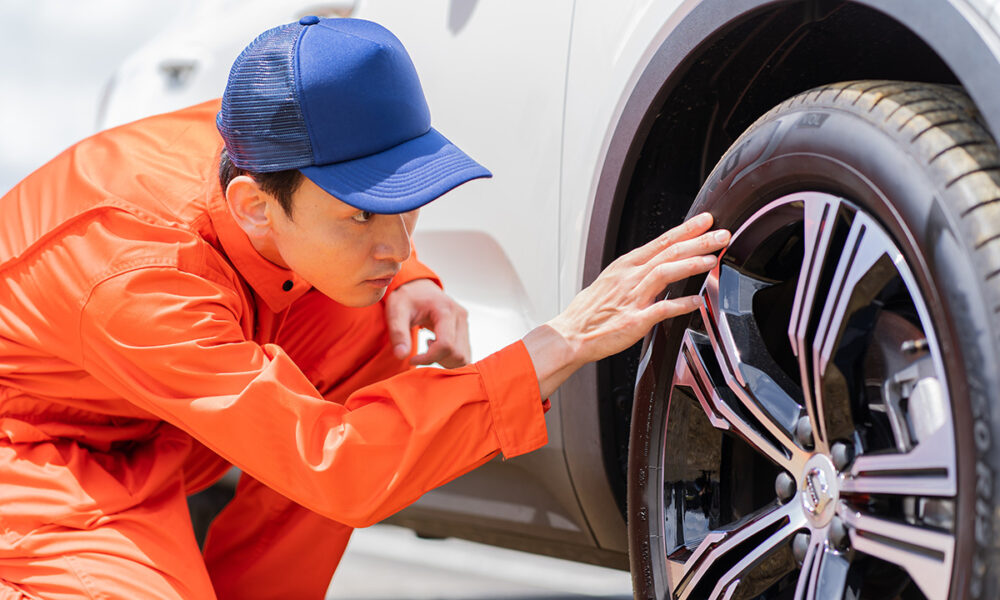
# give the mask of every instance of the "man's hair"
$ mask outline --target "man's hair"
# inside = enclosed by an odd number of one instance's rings
[[[293,202],[292,195],[298,189],[303,176],[299,171],[294,169],[267,173],[255,173],[241,169],[232,163],[225,148],[223,148],[220,158],[219,171],[219,180],[224,193],[230,182],[237,176],[246,175],[251,177],[259,185],[262,190],[271,195],[277,200],[288,217],[292,217]]]

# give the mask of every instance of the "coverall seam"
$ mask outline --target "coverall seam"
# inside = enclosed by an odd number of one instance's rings
[[[70,229],[92,221],[102,213],[114,211],[122,212],[147,224],[162,227],[169,227],[175,230],[180,229],[186,231],[196,238],[203,239],[192,225],[180,220],[174,222],[157,216],[137,206],[128,203],[117,197],[110,196],[84,209],[67,218],[31,242],[20,252],[13,256],[7,261],[0,263],[0,273],[25,262],[44,249],[51,247],[51,243],[57,238],[64,236]]]
[[[485,377],[483,377],[483,382],[484,392],[490,404],[490,410],[492,418],[494,422],[494,428],[496,432],[501,453],[506,457],[505,449],[508,445],[506,440],[505,431],[502,418],[499,409],[496,405],[492,394],[491,393]]]
[[[150,258],[149,266],[164,266],[173,267],[183,272],[192,273],[228,287],[232,282],[226,279],[224,275],[212,268],[198,269],[189,269],[185,266],[190,262],[194,264],[207,266],[206,256],[208,243],[200,234],[199,224],[210,219],[206,214],[200,215],[189,224],[181,220],[175,222],[161,218],[137,206],[129,204],[112,196],[98,206],[117,210],[146,224],[158,227],[168,227],[174,230],[180,230],[190,235],[196,246],[200,258],[196,261],[181,261],[178,257],[155,256]],[[88,287],[98,285],[103,279],[113,277],[117,272],[123,272],[144,264],[142,259],[135,259],[131,261],[114,263],[118,268],[110,266],[102,274],[95,277],[88,283]],[[158,260],[163,260],[162,264],[154,264]]]
[[[85,323],[84,314],[88,305],[92,298],[95,290],[102,284],[119,275],[136,270],[141,267],[134,266],[131,268],[118,270],[109,274],[105,272],[104,276],[92,279],[90,283],[86,287],[87,293],[82,295],[76,319],[77,323],[76,344],[78,349],[79,363],[82,368],[86,371],[86,347],[84,340],[83,328]],[[147,268],[154,265],[146,265]]]
[[[138,206],[131,204],[120,198],[111,196],[96,206],[101,207],[105,207],[121,211],[142,221],[150,225],[163,226],[169,225],[172,229],[179,225],[184,229],[189,229],[183,221],[170,222]]]
[[[172,267],[176,268],[176,261],[172,258],[152,256],[148,256],[115,263],[97,274],[86,283],[87,294],[82,295],[79,308],[81,312],[89,302],[94,290],[103,283],[119,275],[125,274],[146,267]]]
[[[37,596],[28,594],[15,583],[8,580],[0,576],[0,600],[39,600]],[[13,596],[9,594],[14,594]]]
[[[491,383],[491,379],[487,374],[488,369],[484,369],[478,364],[476,369],[479,374],[482,387],[484,393],[490,406],[490,411],[501,454],[506,458],[507,453],[506,450],[509,445],[505,435],[504,420],[500,415],[501,411],[496,402]]]
[[[202,213],[191,222],[192,232],[196,239],[200,241],[201,257],[193,265],[208,267],[203,269],[188,269],[183,265],[178,266],[182,271],[204,276],[214,282],[231,289],[242,288],[244,284],[240,282],[238,274],[240,272],[222,247],[221,242],[212,230],[212,221],[209,213]],[[224,269],[209,267],[209,258],[224,265]],[[213,234],[213,239],[206,239],[205,232]]]
[[[172,269],[182,272],[187,272],[177,268],[176,264],[169,264],[169,260],[164,262],[167,264],[153,264],[156,257],[150,257],[146,259],[124,263],[124,268],[117,269],[89,285],[87,294],[83,295],[83,299],[80,305],[77,321],[77,343],[79,348],[80,366],[86,370],[86,353],[83,341],[83,327],[85,323],[83,316],[97,288],[115,278],[144,269]],[[234,293],[239,294],[239,292],[210,277],[206,277],[210,282],[220,286]],[[238,323],[241,316],[234,313],[234,317]],[[196,276],[202,276],[204,273],[191,273]]]
[[[9,278],[15,276],[19,268],[28,266],[42,253],[62,246],[62,242],[68,237],[100,219],[102,215],[112,212],[121,212],[139,221],[158,226],[164,226],[143,210],[129,210],[122,206],[117,198],[109,197],[100,203],[86,209],[61,222],[51,230],[40,236],[29,244],[25,249],[0,265],[0,276]],[[82,312],[89,300],[94,288],[104,281],[122,273],[148,266],[154,267],[163,266],[178,268],[177,258],[159,255],[127,259],[113,262],[94,275],[81,286],[81,292],[76,299],[77,311]],[[77,344],[68,354],[76,358],[79,364],[83,365],[82,322],[78,317],[77,322]],[[198,274],[210,280],[216,280],[215,273],[206,268],[205,273]],[[203,239],[198,247],[204,257]],[[185,229],[193,237],[196,233]]]
[[[106,596],[103,594],[97,595],[93,586],[94,582],[90,580],[89,575],[81,571],[78,566],[74,564],[76,558],[70,555],[66,555],[62,557],[67,564],[69,569],[77,578],[80,582],[82,588],[92,600],[105,600]]]
[[[179,260],[172,256],[146,256],[113,263],[90,279],[84,286],[88,291],[81,297],[80,310],[85,307],[93,293],[94,289],[112,278],[143,268],[169,268],[203,278],[228,289],[232,289],[231,282],[221,274],[212,269],[189,270],[182,267]],[[200,258],[204,259],[206,254],[203,241],[197,245]],[[207,264],[203,259],[202,264]]]
[[[64,220],[28,244],[18,253],[6,261],[0,264],[0,274],[26,262],[40,252],[50,247],[52,241],[59,237],[64,236],[67,231],[90,221],[99,214],[111,210],[124,210],[114,204],[109,199],[85,209]]]
[[[487,393],[496,436],[504,460],[521,454],[547,442],[547,436],[544,432],[534,437],[518,440],[519,435],[514,435],[513,440],[506,426],[506,418],[501,416],[504,411],[496,399],[506,397],[502,394],[493,394],[497,384],[493,378],[498,375],[493,371],[492,358],[497,355],[492,355],[481,361],[477,368],[483,382],[484,389]],[[532,401],[542,402],[533,376],[529,382],[521,380],[534,392]],[[526,357],[527,352],[522,343],[518,342],[511,346],[519,346]],[[503,389],[502,383],[499,388]]]

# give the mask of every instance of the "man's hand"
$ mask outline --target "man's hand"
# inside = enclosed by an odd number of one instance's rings
[[[523,340],[534,363],[543,399],[550,394],[577,369],[585,364],[624,350],[643,337],[657,322],[698,309],[700,299],[694,296],[656,301],[656,297],[671,283],[708,271],[716,265],[716,257],[711,254],[727,246],[730,238],[729,232],[722,230],[706,233],[714,221],[708,213],[697,216],[612,262],[590,286],[581,291],[560,315],[532,331]]]
[[[416,365],[438,363],[447,368],[459,367],[468,363],[471,356],[468,328],[468,312],[448,296],[431,280],[419,279],[407,283],[394,290],[386,299],[385,308],[390,340],[397,358],[405,358],[411,351],[411,327],[418,326],[428,329],[435,334],[435,339],[430,341],[428,351],[411,357],[410,363]]]

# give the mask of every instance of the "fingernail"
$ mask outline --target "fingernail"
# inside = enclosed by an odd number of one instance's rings
[[[720,230],[714,233],[713,238],[716,242],[720,243],[724,243],[728,240],[730,235],[728,231],[724,230]]]
[[[397,358],[405,358],[409,352],[407,346],[403,344],[399,344],[394,347],[394,352]]]
[[[716,263],[716,257],[712,256],[704,256],[702,259],[704,265],[710,267],[715,265]]]

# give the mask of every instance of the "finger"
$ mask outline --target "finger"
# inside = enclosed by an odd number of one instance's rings
[[[448,353],[436,361],[444,367],[449,368],[457,368],[468,364],[471,352],[468,334],[467,319],[464,310],[455,313],[454,317],[455,337],[453,341],[452,347],[448,349]]]
[[[456,344],[457,333],[454,315],[453,311],[433,311],[430,316],[430,323],[426,326],[434,333],[435,338],[429,346],[428,351],[420,355],[420,359],[429,362],[413,363],[414,364],[429,364],[442,360],[446,360],[453,355]]]
[[[436,340],[431,340],[428,344],[428,349],[426,352],[414,355],[409,362],[414,365],[428,365],[436,363],[440,363],[444,366],[446,366],[443,361],[447,361],[452,351],[444,344],[440,343]]]
[[[671,318],[692,312],[699,309],[703,303],[702,297],[698,296],[686,296],[686,297],[666,299],[655,303],[646,309],[641,314],[641,318],[648,323],[648,329],[665,320]]]
[[[454,367],[466,366],[471,360],[471,346],[468,323],[468,314],[463,310],[457,317],[457,327],[456,325],[457,335],[456,358],[459,362]],[[452,366],[446,365],[452,368]]]
[[[390,342],[393,348],[394,355],[399,359],[404,359],[409,355],[411,348],[411,335],[412,307],[410,303],[400,301],[392,302],[390,298],[386,305],[385,314]]]
[[[630,252],[626,256],[638,263],[645,263],[661,252],[667,249],[675,243],[694,238],[708,231],[714,221],[711,213],[701,213],[664,233],[652,241]]]
[[[432,322],[430,329],[435,333],[435,346],[444,346],[443,349],[449,353],[453,351],[457,343],[457,325],[454,312],[453,310],[432,313]]]
[[[649,264],[654,265],[668,261],[675,261],[697,256],[710,254],[721,250],[727,246],[731,238],[730,231],[720,229],[703,234],[695,238],[676,243],[661,252],[651,260]]]
[[[653,268],[639,284],[636,289],[639,298],[654,298],[667,286],[677,281],[707,272],[717,265],[717,258],[713,255],[693,257],[677,261],[663,263]]]

